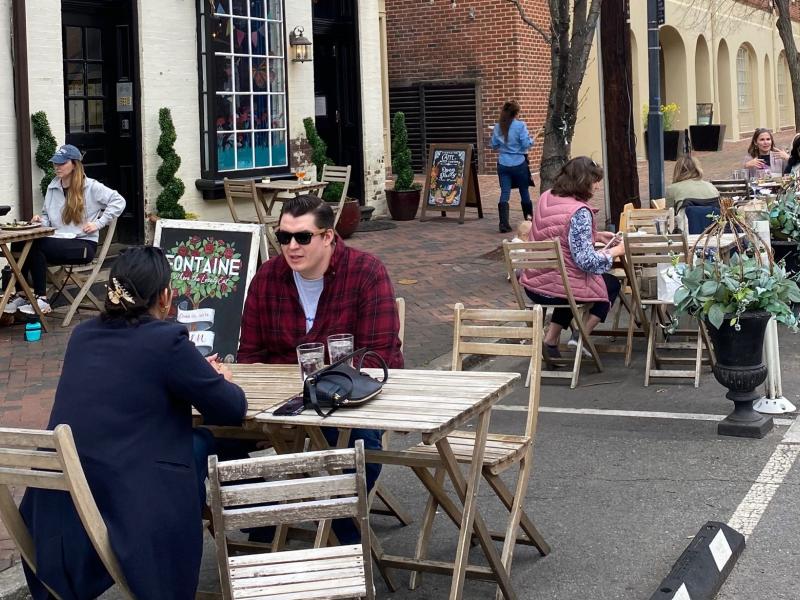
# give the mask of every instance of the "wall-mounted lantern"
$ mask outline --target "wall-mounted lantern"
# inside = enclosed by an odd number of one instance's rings
[[[311,61],[310,50],[312,42],[303,35],[304,31],[302,27],[298,26],[289,33],[289,41],[292,51],[292,62],[306,62]]]

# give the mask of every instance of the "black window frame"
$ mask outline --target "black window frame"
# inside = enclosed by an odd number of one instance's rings
[[[280,0],[282,29],[284,88],[285,103],[286,165],[245,169],[219,170],[216,148],[216,115],[214,99],[216,95],[216,77],[212,52],[210,60],[206,60],[207,49],[211,48],[211,38],[210,29],[207,25],[208,11],[213,9],[214,0],[198,0],[197,17],[197,36],[198,92],[201,174],[201,178],[207,180],[220,180],[224,177],[235,179],[243,179],[266,175],[283,175],[291,172],[290,125],[289,114],[290,100],[288,79],[289,75],[288,65],[290,48],[288,44],[286,17],[286,0]]]

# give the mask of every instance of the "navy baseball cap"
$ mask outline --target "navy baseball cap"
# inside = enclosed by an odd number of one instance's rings
[[[49,161],[55,164],[63,164],[70,160],[82,161],[82,155],[79,149],[73,145],[67,144],[58,148],[58,149]]]

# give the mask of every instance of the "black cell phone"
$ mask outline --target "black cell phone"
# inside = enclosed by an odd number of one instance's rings
[[[295,416],[300,414],[304,411],[303,396],[301,395],[296,395],[287,401],[272,413],[276,416]]]

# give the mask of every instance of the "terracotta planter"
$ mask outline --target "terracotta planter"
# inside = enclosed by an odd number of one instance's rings
[[[361,217],[361,211],[358,201],[354,199],[346,199],[342,207],[342,211],[338,222],[336,226],[337,233],[344,239],[349,238],[358,228]]]
[[[420,202],[421,190],[400,191],[390,190],[386,190],[387,203],[389,212],[393,220],[402,221],[407,221],[415,219]]]

